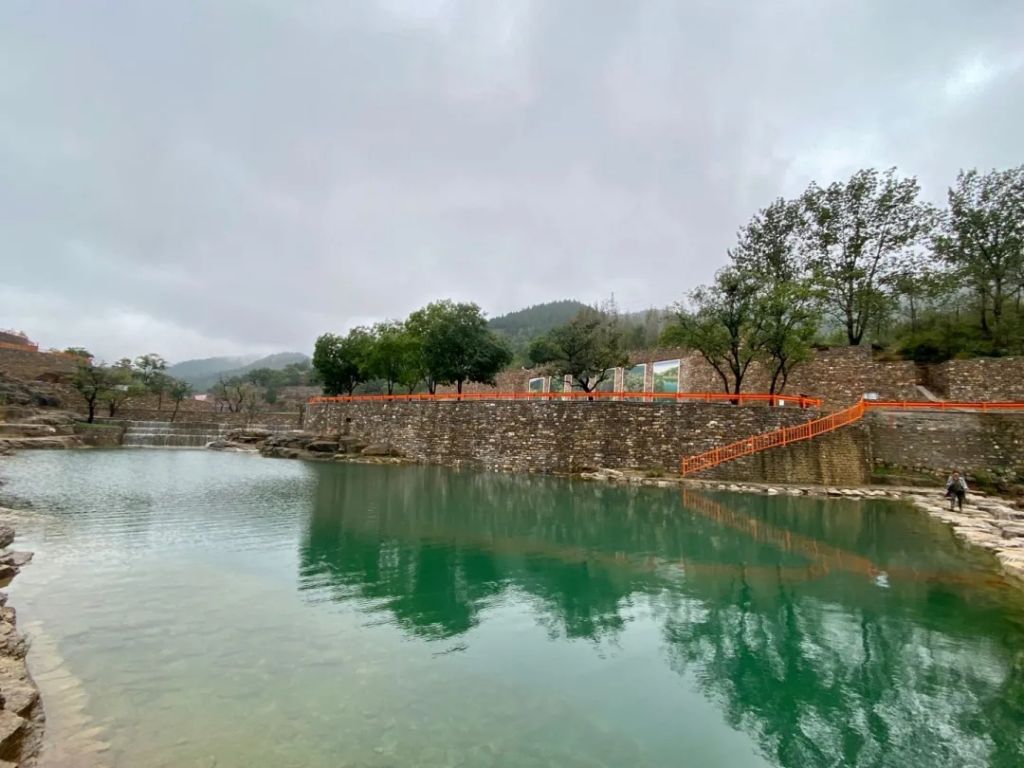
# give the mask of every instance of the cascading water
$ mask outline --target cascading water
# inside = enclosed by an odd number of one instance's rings
[[[214,423],[174,423],[159,421],[128,421],[122,444],[128,447],[155,447],[200,448],[205,447],[209,442],[221,439],[228,430],[227,426]]]

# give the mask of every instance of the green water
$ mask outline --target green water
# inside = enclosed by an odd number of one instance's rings
[[[714,495],[683,497],[677,490],[613,488],[560,480],[420,468],[324,465],[200,451],[27,452],[1,464],[3,498],[33,501],[18,544],[38,554],[10,589],[23,626],[35,627],[39,666],[47,643],[60,651],[62,683],[41,685],[55,714],[50,740],[72,736],[58,715],[65,696],[83,710],[90,733],[110,747],[89,759],[111,766],[368,766],[614,766],[1021,766],[1024,758],[1024,599],[999,576],[990,558],[960,550],[946,529],[901,504]]]

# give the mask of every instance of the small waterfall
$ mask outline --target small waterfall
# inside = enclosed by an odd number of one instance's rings
[[[228,430],[227,426],[214,423],[174,423],[159,421],[128,421],[122,444],[128,447],[154,447],[199,448],[205,447],[209,442],[221,439]]]

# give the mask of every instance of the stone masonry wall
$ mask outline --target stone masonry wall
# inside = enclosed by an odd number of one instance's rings
[[[808,421],[815,412],[791,408],[742,407],[701,403],[580,402],[484,401],[464,402],[397,402],[383,403],[334,403],[308,406],[304,428],[320,434],[348,434],[393,447],[409,457],[427,463],[476,466],[481,468],[548,473],[568,473],[601,467],[654,469],[676,473],[681,457],[755,434]]]
[[[814,351],[812,359],[794,369],[783,392],[790,395],[803,394],[823,398],[830,409],[855,403],[867,392],[877,392],[884,399],[920,399],[916,386],[922,380],[915,362],[878,359],[869,346],[838,347]],[[655,361],[681,359],[680,392],[723,392],[724,388],[720,377],[700,355],[686,349],[667,347],[630,352],[629,365],[646,363],[648,367],[648,386],[651,379],[651,366]],[[542,375],[538,370],[504,371],[499,375],[498,388],[504,391],[525,391],[530,377]],[[744,378],[743,392],[768,392],[770,379],[762,365],[753,364]],[[473,391],[484,391],[495,388],[474,387]]]
[[[67,377],[69,381],[76,369],[77,362],[71,357],[27,350],[17,350],[5,348],[0,348],[0,370],[8,376],[14,379],[27,380],[35,380],[42,376],[47,376],[53,378],[62,378]]]
[[[700,478],[726,481],[788,484],[815,484],[847,487],[864,485],[870,482],[873,455],[870,431],[866,425],[855,424],[816,438],[765,451],[725,463],[699,474]]]
[[[936,394],[948,400],[974,402],[979,401],[1024,400],[1024,358],[1018,357],[1002,358],[983,358],[967,360],[952,360],[930,367],[929,380]]]
[[[903,412],[879,411],[870,413],[864,419],[869,429],[874,460],[895,467],[902,467],[928,473],[944,474],[954,469],[971,474],[978,472],[990,473],[1008,470],[1024,474],[1024,414],[965,412]]]

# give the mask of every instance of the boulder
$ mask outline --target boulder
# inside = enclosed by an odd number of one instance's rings
[[[349,454],[357,454],[362,452],[369,444],[360,438],[349,436],[343,436],[338,439],[339,452]]]
[[[20,568],[27,564],[32,560],[34,553],[22,551],[6,551],[0,553],[0,564],[10,565],[16,568]]]
[[[329,453],[333,454],[337,452],[339,448],[339,442],[326,439],[321,439],[310,442],[305,446],[305,450],[315,453]]]
[[[14,529],[9,526],[4,525],[0,525],[0,548],[6,548],[13,542],[16,534]]]
[[[23,718],[11,711],[5,709],[0,711],[0,753],[10,754],[14,751],[19,734],[25,726],[27,721]]]
[[[368,456],[400,456],[401,454],[395,449],[385,444],[371,444],[361,450],[361,455]]]

